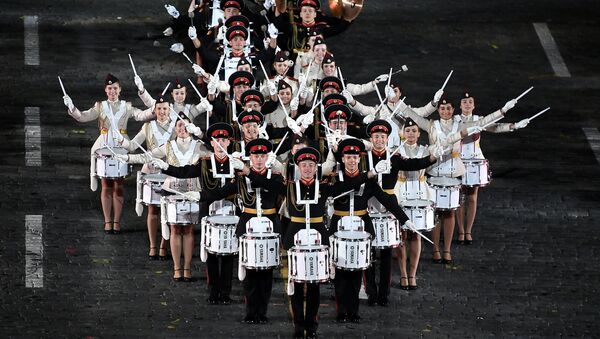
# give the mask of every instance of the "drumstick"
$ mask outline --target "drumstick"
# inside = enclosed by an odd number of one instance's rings
[[[405,95],[401,100],[397,103],[395,108],[391,115],[391,116],[395,116],[395,115],[397,111],[400,107],[401,106],[400,103],[404,103],[404,101],[406,97]]]
[[[387,86],[389,87],[391,83],[392,73],[393,68],[390,68],[389,75],[388,73]]]
[[[450,78],[453,73],[453,70],[451,70],[445,81],[442,86],[441,89],[443,91],[448,82]]]
[[[190,84],[194,90],[200,98],[201,100],[204,99],[204,98],[199,91],[192,81],[189,78],[187,79]]]
[[[341,69],[342,68],[338,67],[338,72],[340,80],[342,84],[343,90],[346,90],[346,88],[344,80]]]
[[[532,85],[531,87],[526,90],[520,95],[516,98],[515,97],[515,101],[517,101],[524,96],[534,88]]]
[[[400,70],[398,70],[395,72],[391,74],[394,75],[404,71],[404,72],[408,71],[408,69],[407,65],[402,65]]]
[[[286,116],[290,117],[288,112],[284,105],[280,96],[278,94],[277,96],[278,98],[282,108]]]
[[[486,130],[484,129],[491,125],[502,119],[505,116],[502,116],[494,120],[482,127],[482,130]]]
[[[278,154],[277,153],[283,144],[284,139],[285,140],[289,133],[289,131],[287,131],[282,138],[281,138],[279,143],[276,149],[275,150],[274,154]]]
[[[326,130],[327,130],[331,133],[335,133],[336,132],[329,127],[325,123],[321,121],[321,123]]]
[[[164,89],[161,94],[161,96],[164,96],[169,87],[171,83],[169,82]]]
[[[65,90],[64,86],[60,77],[61,76],[58,76],[58,80],[64,96],[67,96],[67,94]]]
[[[193,65],[194,63],[187,55],[185,52],[182,52],[182,55]]]
[[[267,73],[261,60],[259,60],[259,63],[263,72],[266,81],[270,81],[269,78],[269,77]]]
[[[162,187],[162,189],[168,192],[176,194],[184,197],[187,198],[187,196],[183,193],[176,190],[172,189],[168,187]]]
[[[128,54],[131,65],[135,76],[138,76],[134,63],[130,54]]]
[[[383,100],[380,92],[378,88],[377,84],[374,84],[375,90],[377,95],[380,102],[383,102]]]
[[[144,153],[145,154],[149,155],[152,159],[156,159],[152,154],[145,149],[134,139],[130,140],[135,143],[139,149],[141,149]]]
[[[334,200],[348,194],[352,193],[354,190],[355,189],[351,190],[350,190],[339,195],[331,199]]]
[[[223,152],[230,158],[232,157],[228,154],[227,150],[224,149],[217,141],[215,137],[211,137],[212,140],[215,141],[215,142],[222,151]]]
[[[426,240],[433,245],[434,243],[428,238],[420,232],[413,227],[409,222],[409,224],[405,223],[412,231],[418,234]]]
[[[104,140],[103,142],[104,146],[116,157],[114,158],[121,162],[117,157],[117,155],[109,145],[108,147],[108,145]]]
[[[539,112],[530,118],[527,119],[530,121],[542,114],[550,109],[550,107],[547,107],[547,108]]]

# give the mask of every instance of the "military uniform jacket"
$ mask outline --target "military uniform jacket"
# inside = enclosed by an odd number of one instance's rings
[[[390,158],[391,169],[389,174],[381,174],[381,187],[387,194],[394,194],[393,190],[396,184],[399,171],[414,171],[427,168],[436,161],[430,161],[429,156],[418,158],[413,158],[405,159],[398,153]],[[374,151],[370,151],[370,156],[364,154],[363,159],[367,163],[368,169],[372,169],[379,161],[387,159],[387,152],[383,152],[382,154],[378,154]]]

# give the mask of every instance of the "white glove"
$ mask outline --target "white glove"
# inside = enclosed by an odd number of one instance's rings
[[[183,44],[179,43],[175,43],[171,45],[170,50],[173,52],[178,53],[182,53],[184,51],[184,47]]]
[[[333,149],[337,146],[337,141],[336,136],[332,133],[330,133],[326,135],[326,137],[328,148]]]
[[[151,161],[151,165],[156,168],[160,168],[162,170],[167,170],[169,166],[166,162],[160,159],[154,159]]]
[[[275,4],[273,0],[266,0],[263,4],[263,5],[266,10],[270,10],[270,8],[272,8]]]
[[[403,228],[413,230],[415,230],[415,226],[413,222],[410,220],[408,220],[404,223]]]
[[[127,163],[129,159],[129,156],[126,154],[118,154],[114,156],[116,160],[121,161],[119,162]]]
[[[277,38],[278,32],[278,30],[273,23],[271,23],[268,25],[268,29],[269,37],[273,39],[276,38]]]
[[[239,152],[235,151],[237,152],[233,152],[231,155],[232,158],[241,159],[244,155],[243,153]]]
[[[516,99],[513,99],[509,101],[502,107],[501,111],[504,113],[511,109],[516,105],[517,101]]]
[[[314,114],[310,113],[305,113],[307,114],[304,114],[300,117],[304,117],[301,121],[301,127],[305,129],[312,125],[314,121]]]
[[[393,99],[396,95],[392,87],[386,85],[385,90],[386,98],[387,96],[388,100]]]
[[[436,104],[438,103],[441,98],[443,94],[444,93],[442,89],[439,89],[434,95],[433,99],[433,103]]]
[[[203,133],[202,133],[201,129],[194,124],[192,123],[188,123],[185,127],[187,132],[191,134],[198,136],[196,137],[202,138]]]
[[[376,173],[384,173],[389,172],[390,168],[390,164],[389,160],[385,159],[387,160],[381,160],[375,165],[374,169]]]
[[[67,95],[64,95],[66,96],[63,96],[63,100],[66,107],[67,107],[69,111],[73,111],[74,109],[75,108],[71,98]]]
[[[192,66],[193,69],[195,74],[202,76],[204,76],[205,72],[205,70],[199,65],[194,63]]]
[[[174,6],[170,5],[166,5],[165,3],[165,8],[169,14],[170,15],[174,18],[178,18],[180,14],[179,13],[177,9]]]
[[[525,128],[528,124],[531,121],[528,119],[523,119],[514,125],[515,130]]]
[[[197,32],[195,27],[194,26],[190,26],[188,29],[188,37],[192,40],[197,39]]]
[[[290,102],[290,111],[297,111],[298,109],[299,103],[299,99],[298,97],[294,97]]]
[[[245,166],[243,161],[237,158],[231,158],[230,160],[230,164],[234,170],[242,170],[244,167]]]
[[[207,88],[208,94],[212,94],[213,95],[217,93],[217,87],[218,79],[217,81],[213,81],[212,78],[207,85]],[[213,80],[215,77],[216,76],[213,76]]]
[[[267,168],[271,168],[273,164],[274,164],[276,160],[276,156],[273,152],[269,152],[268,155],[266,163],[265,161],[265,165]]]
[[[196,191],[188,191],[190,192],[186,192],[183,194],[187,200],[193,201],[197,201],[196,202],[200,200],[200,193]]]
[[[273,96],[277,95],[277,86],[274,81],[267,80],[267,87],[271,96]]]
[[[173,29],[170,27],[168,27],[162,32],[164,36],[171,36],[173,33]]]
[[[260,138],[269,139],[268,133],[266,132],[267,124],[268,123],[263,123],[263,125],[259,126],[259,136]]]
[[[302,130],[300,126],[298,126],[296,122],[292,119],[291,120],[290,118],[291,122],[288,122],[288,128],[296,135],[302,135]]]
[[[346,89],[341,92],[341,93],[346,99],[349,105],[351,105],[354,101],[354,99],[351,93]]]
[[[375,120],[375,116],[370,114],[368,115],[366,115],[363,119],[363,123],[366,125],[370,124],[371,122]]]
[[[140,93],[144,92],[144,86],[141,78],[137,75],[135,75],[134,78],[134,82]]]
[[[205,110],[206,111],[212,111],[212,106],[206,97],[203,97],[200,102],[199,107]]]
[[[436,144],[437,145],[433,145],[429,146],[429,153],[435,157],[436,159],[440,159],[445,153],[444,151],[444,147],[440,145]]]
[[[472,126],[467,128],[467,135],[470,136],[474,134],[480,133],[483,129],[483,127],[479,126]]]
[[[307,98],[310,91],[311,90],[307,87],[304,87],[300,92],[300,98],[305,99]]]
[[[388,74],[382,74],[378,76],[374,79],[375,84],[376,83],[383,82],[383,81],[387,81],[389,77]]]

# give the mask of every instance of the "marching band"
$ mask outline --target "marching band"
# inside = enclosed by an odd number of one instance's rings
[[[171,50],[188,58],[195,81],[174,81],[170,93],[172,102],[165,96],[170,84],[155,99],[149,94],[130,59],[139,96],[147,108],[139,109],[120,99],[121,81],[109,73],[104,84],[107,98],[85,111],[79,111],[65,91],[63,99],[69,115],[79,122],[98,120],[100,135],[92,147],[90,169],[91,189],[96,190],[98,177],[102,184],[101,200],[105,232],[118,234],[122,229],[123,181],[130,173],[130,164],[144,164],[136,177],[136,212],[140,217],[146,204],[150,259],[166,259],[169,244],[175,281],[193,281],[191,266],[195,245],[194,232],[197,224],[200,228],[200,259],[207,264],[208,304],[229,304],[237,258],[237,274],[242,283],[246,305],[245,323],[267,323],[274,271],[287,261],[287,292],[290,298],[295,337],[316,338],[321,283],[334,282],[337,321],[359,323],[359,293],[363,279],[369,306],[387,306],[392,282],[392,261],[396,252],[400,274],[399,289],[417,290],[417,271],[421,254],[421,239],[432,242],[432,261],[451,265],[455,224],[459,224],[457,244],[471,244],[479,189],[490,183],[490,167],[480,148],[482,132],[509,132],[526,127],[532,118],[513,123],[498,123],[527,91],[487,116],[474,115],[475,96],[467,90],[455,103],[443,92],[452,72],[426,105],[414,108],[404,103],[403,91],[392,73],[379,75],[363,85],[346,82],[325,39],[346,30],[362,9],[362,1],[330,1],[330,16],[324,13],[318,0],[248,2],[240,0],[192,1],[188,10],[191,26],[172,5],[165,6],[175,23],[163,33],[167,35],[186,30],[189,41],[171,46]],[[129,140],[126,122],[132,117],[144,123],[138,134]],[[376,92],[380,104],[368,107],[355,98]],[[198,104],[185,104],[192,88],[201,99]],[[428,144],[420,144],[422,130],[427,134]],[[460,114],[454,114],[454,104],[460,104]],[[378,87],[385,82],[383,98]],[[430,118],[437,111],[440,119]]]

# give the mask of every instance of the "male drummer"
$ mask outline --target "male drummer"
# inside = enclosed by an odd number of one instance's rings
[[[371,180],[362,185],[359,190],[334,200],[334,211],[329,229],[331,235],[338,231],[338,222],[344,216],[349,216],[351,206],[353,210],[353,215],[360,217],[364,223],[365,231],[374,236],[373,224],[367,210],[369,198],[375,197],[401,224],[411,223],[396,201],[395,196],[385,193],[377,183]],[[351,271],[335,268],[335,290],[337,306],[337,314],[336,321],[360,323],[359,308],[359,294],[362,271]],[[365,146],[361,140],[354,138],[348,138],[338,143],[336,155],[343,165],[342,170],[339,174],[339,181],[346,181],[360,175],[360,154],[365,153]],[[389,171],[389,162],[381,161],[372,169],[376,172],[381,173]]]
[[[300,177],[288,181],[286,199],[290,216],[290,223],[284,238],[284,244],[287,249],[294,247],[294,237],[300,230],[308,228],[317,230],[321,235],[322,245],[329,245],[327,231],[323,222],[323,217],[326,212],[325,204],[328,197],[338,195],[348,190],[357,188],[369,178],[375,177],[376,173],[372,171],[367,173],[365,172],[347,181],[339,181],[332,185],[320,183],[317,173],[320,160],[320,153],[313,147],[303,147],[294,154],[293,161],[298,170]],[[308,338],[315,338],[318,324],[318,311],[320,300],[319,283],[306,283],[306,311],[304,311],[304,283],[294,282],[293,294],[290,299],[292,308],[294,325],[294,337],[302,339],[305,330]],[[310,208],[308,214],[306,208]]]
[[[201,185],[203,191],[209,191],[217,188],[221,188],[230,183],[235,176],[227,151],[233,136],[233,129],[231,125],[224,123],[216,123],[211,125],[206,134],[207,138],[206,143],[210,145],[208,148],[214,153],[208,157],[202,158],[199,162],[194,165],[190,165],[181,167],[162,165],[165,174],[180,178],[187,178],[200,177]],[[232,301],[230,297],[233,268],[233,255],[225,255],[219,256],[212,253],[207,253],[207,283],[209,288],[210,294],[207,302],[211,304],[228,304]],[[203,209],[200,215],[208,215],[208,203],[201,205]],[[232,200],[231,194],[227,200]]]
[[[391,124],[385,120],[376,120],[367,125],[366,132],[373,147],[365,158],[367,164],[367,168],[372,168],[380,161],[386,161],[390,163],[390,170],[378,176],[377,182],[384,192],[395,198],[394,189],[398,176],[399,171],[409,171],[423,169],[436,162],[436,159],[433,154],[427,157],[412,159],[403,159],[398,152],[391,157],[387,148],[388,138],[392,130]],[[371,306],[378,304],[381,306],[388,306],[388,301],[389,289],[391,281],[391,271],[392,247],[379,249],[379,264],[380,268],[379,283],[377,286],[375,279],[376,261],[365,271],[365,289],[368,296],[368,305]],[[368,207],[377,213],[386,213],[385,209],[376,202],[371,201]],[[440,152],[444,151],[440,148]]]

